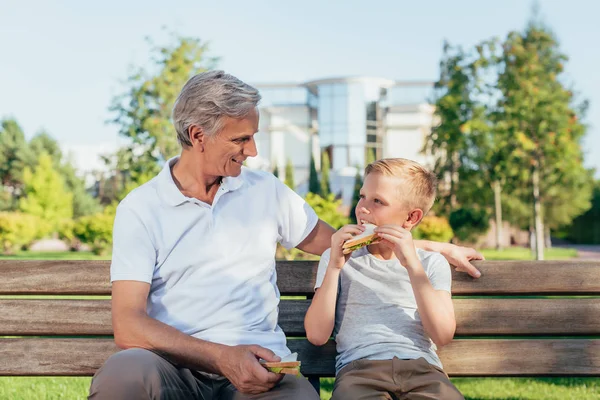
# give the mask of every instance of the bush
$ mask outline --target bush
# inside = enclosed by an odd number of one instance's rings
[[[449,219],[450,226],[458,239],[464,242],[474,242],[478,236],[488,231],[489,227],[490,227],[489,222],[490,217],[486,211],[481,209],[467,208],[462,208],[451,212]]]
[[[39,217],[18,212],[0,212],[0,238],[3,254],[10,254],[15,252],[30,244],[40,236],[40,226],[45,225]]]
[[[345,216],[339,211],[342,204],[342,199],[336,200],[334,194],[328,194],[325,198],[320,196],[320,195],[308,192],[306,196],[306,201],[315,211],[318,217],[332,226],[337,229],[350,222],[349,218]]]
[[[421,239],[430,240],[438,242],[449,242],[454,237],[454,233],[447,219],[443,217],[431,216],[426,216],[413,231],[413,237],[416,239]]]
[[[349,223],[349,218],[343,215],[340,211],[342,200],[336,200],[334,194],[329,194],[324,198],[317,194],[308,192],[305,199],[310,206],[314,209],[319,218],[337,229]],[[288,250],[278,244],[276,252],[276,258],[290,260],[307,259],[314,260],[319,258],[294,248]]]
[[[107,213],[99,213],[94,215],[81,217],[75,221],[73,232],[74,232],[74,236],[83,242],[90,245],[93,253],[99,255],[104,255],[108,252],[112,244],[112,234],[114,219],[114,215]]]

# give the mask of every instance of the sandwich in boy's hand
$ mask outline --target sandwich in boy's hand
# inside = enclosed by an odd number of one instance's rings
[[[258,362],[269,371],[275,373],[298,375],[300,372],[301,361],[297,361],[297,353],[293,353],[281,359],[282,360],[278,362],[269,362],[262,359]]]
[[[381,238],[374,232],[376,225],[370,224],[364,224],[365,231],[360,234],[355,236],[351,239],[347,240],[342,246],[343,254],[348,254],[356,250],[365,246],[379,242]]]

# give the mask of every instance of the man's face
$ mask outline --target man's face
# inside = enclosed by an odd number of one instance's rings
[[[206,165],[210,174],[216,176],[238,176],[241,172],[242,163],[249,157],[253,157],[257,155],[257,150],[254,135],[258,132],[259,116],[258,112],[255,108],[248,116],[243,119],[237,119],[226,117],[222,130],[212,137],[206,138],[205,148],[204,155],[205,153]]]
[[[402,194],[400,193],[401,181],[398,177],[386,176],[379,173],[370,173],[365,177],[363,185],[360,191],[360,199],[355,210],[358,223],[370,223],[378,226],[388,224],[394,224],[402,226],[407,219],[409,211],[402,199]]]

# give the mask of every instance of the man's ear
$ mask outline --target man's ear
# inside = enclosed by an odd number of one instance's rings
[[[415,226],[421,221],[424,216],[423,210],[419,209],[412,209],[408,214],[406,222],[405,220],[404,228],[407,229],[411,229]]]
[[[203,152],[206,143],[207,137],[204,132],[203,129],[195,125],[191,125],[188,129],[188,138],[192,144],[192,148],[197,149]]]

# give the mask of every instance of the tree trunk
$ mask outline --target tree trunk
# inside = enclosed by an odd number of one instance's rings
[[[551,233],[551,231],[549,227],[547,225],[545,228],[545,247],[549,249],[550,248],[552,248]]]
[[[536,260],[544,260],[544,226],[541,213],[540,189],[539,174],[539,167],[536,163],[533,168],[532,180],[533,186],[533,205],[534,227],[535,231],[536,253]]]
[[[502,250],[503,246],[502,245],[502,217],[501,194],[501,186],[500,181],[497,180],[493,182],[493,184],[495,207],[496,241],[496,250]]]
[[[458,175],[458,152],[453,152],[451,158],[451,182],[450,197],[450,201],[451,211],[457,210],[457,202],[456,193],[458,185],[459,176]]]

